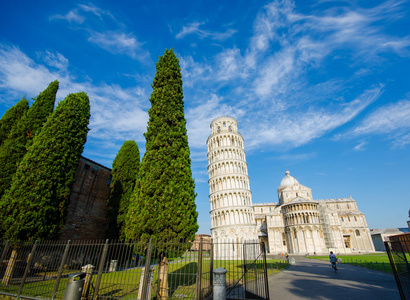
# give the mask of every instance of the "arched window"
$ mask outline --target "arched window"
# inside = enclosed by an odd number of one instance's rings
[[[360,236],[360,231],[359,230],[355,230],[356,236]]]

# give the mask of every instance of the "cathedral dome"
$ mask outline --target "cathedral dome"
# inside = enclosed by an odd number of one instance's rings
[[[294,177],[290,176],[290,173],[287,169],[286,174],[286,175],[282,180],[280,184],[279,188],[281,188],[292,185],[296,184],[300,184],[299,183]]]

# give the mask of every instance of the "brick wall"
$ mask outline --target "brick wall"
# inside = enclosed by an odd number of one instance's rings
[[[109,182],[111,174],[111,169],[105,167],[84,157],[81,157],[75,176],[75,180],[71,192],[70,203],[68,208],[65,227],[60,234],[59,240],[96,239],[104,239],[107,225],[106,215],[107,209],[106,203],[109,196]]]

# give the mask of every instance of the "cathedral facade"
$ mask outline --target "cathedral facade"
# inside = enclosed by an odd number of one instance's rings
[[[302,185],[287,171],[278,188],[278,203],[252,203],[243,139],[238,130],[238,125],[235,119],[228,117],[222,117],[211,121],[211,134],[207,141],[208,152],[209,196],[211,208],[211,233],[214,243],[218,244],[259,240],[264,242],[270,253],[313,254],[327,253],[332,250],[336,253],[373,252],[374,248],[366,220],[364,214],[359,211],[355,200],[351,198],[318,200],[314,200],[311,189]],[[234,247],[226,249],[222,246],[218,251],[226,255],[240,255],[240,250]]]

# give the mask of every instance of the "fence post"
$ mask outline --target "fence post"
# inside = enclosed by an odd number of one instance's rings
[[[10,257],[6,268],[5,273],[2,280],[2,284],[7,285],[9,285],[11,279],[13,275],[15,263],[16,263],[18,254],[18,247],[17,243],[15,243]]]
[[[24,274],[21,282],[20,285],[17,297],[17,299],[19,299],[26,279],[30,268],[30,266],[34,256],[34,252],[37,246],[38,241],[36,240],[30,253],[28,259]]]
[[[200,237],[199,249],[198,258],[198,266],[196,284],[196,298],[199,300],[201,299],[201,286],[202,268],[202,255],[203,239],[204,238]]]
[[[246,239],[243,245],[242,244],[243,250],[243,281],[245,293],[246,293],[247,287],[246,288],[247,284],[247,264],[246,259],[247,255],[246,250]]]
[[[214,252],[214,247],[213,240],[211,237],[210,246],[210,285],[211,289],[213,285],[213,268]]]
[[[9,247],[9,240],[7,240],[2,252],[2,254],[0,258],[0,263],[1,265],[3,261]]]
[[[101,280],[104,266],[105,261],[108,250],[108,244],[109,240],[107,239],[103,249],[102,257],[101,257],[99,266],[98,273],[96,281],[96,285],[94,291],[93,299],[96,300],[98,296],[98,293]]]
[[[225,300],[226,298],[226,276],[227,270],[223,268],[219,267],[213,271],[215,275],[214,285],[213,294],[213,299],[216,300]]]
[[[145,300],[147,297],[147,286],[149,281],[150,267],[150,263],[152,252],[152,238],[150,238],[149,243],[147,250],[145,264],[145,270],[142,287],[138,287],[141,288],[142,288],[141,297],[141,299]]]
[[[7,240],[4,248],[2,252],[2,254],[0,258],[0,262],[1,262],[3,261],[8,249],[9,245],[9,240]]]
[[[266,295],[265,299],[269,299],[269,288],[268,281],[267,270],[266,253],[265,243],[263,242],[261,242],[261,246],[263,253],[264,268],[265,286],[265,291]]]
[[[85,280],[81,297],[82,300],[87,300],[90,288],[94,266],[90,264],[87,265],[82,267],[82,272],[85,272],[86,274]]]
[[[55,300],[54,299],[58,290],[59,284],[63,270],[66,259],[67,259],[70,242],[72,241],[68,240],[66,245],[61,263],[59,268],[58,273],[54,287],[51,300]]]

